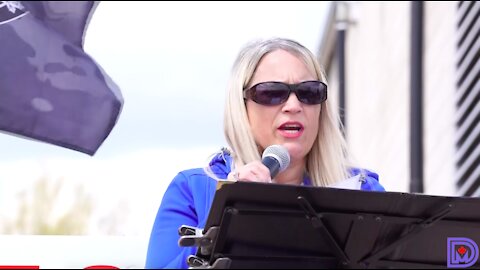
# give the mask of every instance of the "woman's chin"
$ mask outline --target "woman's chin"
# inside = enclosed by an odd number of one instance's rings
[[[297,144],[286,143],[282,145],[288,150],[290,157],[291,160],[295,160],[302,159],[305,157],[306,152],[304,148]]]

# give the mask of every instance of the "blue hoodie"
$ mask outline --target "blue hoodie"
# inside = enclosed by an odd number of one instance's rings
[[[180,172],[172,181],[165,192],[154,223],[149,242],[145,268],[188,268],[187,261],[187,256],[196,254],[196,247],[179,247],[178,242],[179,238],[178,229],[181,225],[187,225],[199,228],[204,228],[215,193],[217,181],[208,176],[201,167]],[[209,164],[212,170],[219,178],[226,179],[231,170],[230,166],[232,158],[224,151],[214,157]],[[372,191],[385,191],[378,181],[378,174],[366,170],[356,169],[351,170],[352,176],[357,175],[363,172],[364,181],[362,182],[361,189]],[[303,184],[311,186],[311,180],[305,177]]]

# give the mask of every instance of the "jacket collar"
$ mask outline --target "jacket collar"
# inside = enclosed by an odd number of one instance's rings
[[[226,179],[231,170],[233,162],[233,158],[231,156],[230,152],[227,148],[223,147],[219,152],[215,154],[209,163],[210,167],[217,177]],[[311,180],[308,175],[308,174],[305,173],[303,180],[302,185],[307,186],[311,186],[312,184]]]

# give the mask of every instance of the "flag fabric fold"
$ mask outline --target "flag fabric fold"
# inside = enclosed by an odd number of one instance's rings
[[[0,1],[0,132],[48,143],[88,154],[93,156],[113,129],[120,115],[124,102],[119,88],[103,70],[83,49],[84,38],[90,19],[98,5],[98,1]]]

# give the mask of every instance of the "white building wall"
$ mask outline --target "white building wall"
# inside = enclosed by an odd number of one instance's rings
[[[361,166],[376,171],[380,176],[380,181],[388,191],[408,192],[409,178],[409,72],[409,2],[390,3],[380,2],[359,2],[351,5],[351,13],[354,24],[350,25],[346,42],[347,102],[347,139],[353,155]]]
[[[410,181],[410,38],[411,2],[350,2],[349,16],[352,21],[347,31],[346,49],[347,129],[347,139],[352,154],[358,165],[379,173],[381,182],[388,191],[408,192]],[[424,183],[424,193],[434,195],[455,195],[454,186],[454,112],[455,40],[455,14],[457,2],[424,2]],[[329,74],[329,84],[330,92],[338,92],[338,77],[336,72]]]
[[[454,174],[455,168],[455,141],[454,137],[455,129],[455,78],[456,72],[455,68],[456,44],[457,40],[456,29],[456,18],[457,2],[427,2],[425,4],[425,19],[424,82],[424,175],[425,194],[456,195]]]

